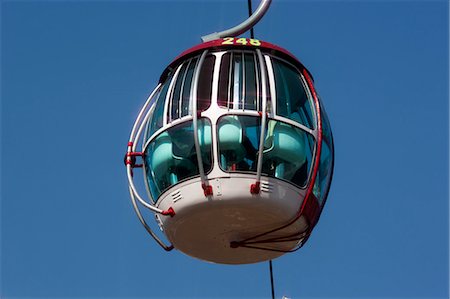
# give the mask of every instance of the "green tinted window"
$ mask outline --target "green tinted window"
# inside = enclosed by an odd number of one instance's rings
[[[220,167],[225,171],[256,171],[257,152],[260,138],[260,118],[251,116],[236,116],[228,115],[221,118],[218,122],[218,143]]]
[[[154,109],[151,117],[148,123],[149,125],[147,131],[147,139],[151,137],[157,130],[163,127],[163,119],[165,102],[169,87],[173,77],[173,73],[171,76],[170,74],[168,78],[166,81],[163,85],[161,91],[157,100],[156,101]]]
[[[300,187],[306,186],[309,176],[312,163],[312,159],[315,143],[313,136],[306,132],[291,125],[273,120],[269,120],[266,130],[263,153],[262,166],[262,174],[288,181]],[[222,170],[229,172],[256,172],[257,166],[259,141],[261,132],[261,118],[252,116],[238,116],[228,115],[219,119],[218,126],[218,142],[220,166]]]
[[[244,71],[245,69],[244,78],[245,82],[244,97],[243,101],[244,103],[244,109],[249,110],[257,110],[257,103],[258,97],[257,99],[258,91],[257,78],[256,61],[256,57],[254,54],[246,53],[244,55]]]
[[[296,121],[312,129],[315,127],[313,113],[312,102],[308,97],[300,74],[297,69],[282,61],[277,59],[272,59],[275,80],[276,98],[276,114]]]
[[[161,133],[149,143],[145,150],[145,157],[146,179],[153,199],[156,200],[160,194],[173,185],[185,179],[199,175],[198,162],[194,142],[194,137],[193,122],[189,121],[173,127]],[[198,126],[199,139],[203,165],[205,172],[209,172],[212,166],[211,147],[211,123],[205,119],[200,119]]]
[[[313,191],[321,206],[323,205],[328,193],[332,177],[334,153],[333,142],[329,121],[327,116],[323,109],[321,110],[322,128],[322,144],[321,153],[318,172],[317,175]]]
[[[218,104],[219,106],[230,109],[261,111],[261,88],[261,74],[259,62],[256,53],[234,51],[222,55],[219,77]]]
[[[263,166],[263,173],[270,176],[286,180],[300,187],[306,186],[311,168],[314,149],[315,144],[313,136],[302,130],[291,125],[273,120],[269,120],[268,127],[264,145]]]
[[[212,84],[215,56],[211,55],[205,56],[205,59],[200,70],[198,82],[197,97],[197,107],[198,111],[203,111],[207,110],[210,105],[211,101]]]
[[[169,120],[171,121],[177,119],[181,117],[181,90],[186,80],[187,70],[189,63],[190,62],[185,62],[182,66],[179,73],[178,74],[172,98],[170,105],[169,114]]]
[[[187,68],[186,75],[185,79],[183,83],[182,92],[181,114],[181,116],[186,116],[190,114],[191,104],[190,98],[190,94],[192,86],[192,82],[194,70],[198,61],[198,58],[194,58],[192,59],[191,59]]]

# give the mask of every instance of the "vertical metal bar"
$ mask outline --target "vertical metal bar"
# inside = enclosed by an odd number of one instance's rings
[[[162,85],[162,83],[159,83],[147,99],[144,105],[141,109],[135,122],[132,129],[130,139],[129,141],[132,141],[134,138],[136,134],[136,130],[138,129],[138,125],[142,122],[142,117],[144,117],[144,114],[148,107],[151,107],[153,96],[157,93]]]
[[[242,94],[241,98],[242,108],[243,112],[245,108],[246,97],[245,88],[246,82],[245,77],[246,73],[245,66],[245,56],[243,51],[241,55],[241,56],[242,76],[241,82],[242,86]]]
[[[153,97],[161,87],[161,84],[158,85],[151,94],[148,98],[146,102],[140,112],[134,124],[131,132],[127,149],[127,164],[126,166],[128,182],[129,184],[130,194],[133,194],[135,197],[132,196],[132,200],[137,199],[141,204],[155,213],[162,213],[162,210],[145,201],[139,194],[135,186],[132,173],[132,168],[130,162],[131,162],[131,158],[130,154],[136,150],[137,142],[139,137],[141,133],[141,127],[140,125],[145,117],[145,112],[151,104]]]
[[[267,95],[266,82],[267,78],[266,77],[264,61],[263,56],[260,49],[256,49],[260,63],[261,74],[262,92],[262,113],[261,126],[260,139],[258,151],[257,171],[256,180],[256,186],[258,186],[258,194],[259,192],[259,185],[261,176],[262,168],[262,162],[264,146],[265,134],[265,130],[267,119]]]
[[[252,53],[255,66],[255,74],[256,92],[256,111],[260,111],[261,95],[260,88],[261,90],[261,84],[259,78],[259,72],[260,66],[259,68],[257,58],[255,54],[253,54]]]
[[[233,62],[234,58],[234,53],[232,52],[230,52],[229,68],[229,72],[228,89],[228,94],[227,105],[228,111],[230,108],[230,104],[232,93],[232,86],[234,87],[232,80],[232,78],[234,82],[233,72],[234,68]]]
[[[277,105],[276,88],[274,74],[274,70],[273,70],[271,58],[266,56],[265,59],[266,64],[267,68],[267,76],[270,93],[269,97],[270,99],[270,110],[274,116],[277,114]]]
[[[208,51],[206,49],[202,54],[197,65],[197,69],[195,71],[193,81],[193,87],[191,91],[191,96],[193,107],[193,122],[194,138],[194,142],[196,153],[198,164],[199,171],[202,184],[202,186],[208,186],[207,178],[206,177],[204,171],[202,158],[198,135],[198,116],[199,114],[197,110],[197,102],[198,84],[200,73],[200,71]]]

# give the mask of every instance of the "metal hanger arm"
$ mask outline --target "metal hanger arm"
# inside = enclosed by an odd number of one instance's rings
[[[201,37],[202,41],[205,42],[225,37],[234,37],[239,35],[247,31],[253,27],[264,15],[267,11],[270,5],[272,0],[262,0],[260,4],[253,14],[246,20],[238,25],[229,29],[219,32],[215,32]]]

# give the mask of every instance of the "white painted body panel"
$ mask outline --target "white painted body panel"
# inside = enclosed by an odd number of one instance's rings
[[[199,178],[185,181],[168,190],[162,195],[157,204],[158,208],[165,210],[171,207],[175,210],[176,215],[172,217],[164,216],[160,217],[164,233],[175,248],[192,257],[216,263],[233,264],[254,263],[275,258],[283,254],[283,252],[271,251],[243,247],[233,248],[229,244],[234,241],[240,241],[269,231],[275,228],[285,225],[295,217],[303,201],[305,191],[282,181],[263,177],[261,184],[261,192],[255,195],[250,193],[250,185],[255,182],[254,176],[242,174],[232,174],[228,177],[224,177],[208,180],[213,187],[213,196],[205,197]],[[296,222],[286,228],[251,241],[255,241],[284,236],[307,230],[307,224],[302,216]],[[295,247],[300,241],[294,241],[274,243],[262,243],[257,246],[278,250],[289,250]]]

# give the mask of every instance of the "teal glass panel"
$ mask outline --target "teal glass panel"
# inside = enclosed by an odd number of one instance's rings
[[[305,187],[307,183],[312,163],[313,154],[315,147],[315,142],[312,135],[298,128],[291,125],[273,120],[269,120],[266,137],[264,144],[263,163],[262,172],[267,175],[288,181],[300,187]]]
[[[251,116],[238,116],[228,115],[219,119],[218,124],[218,142],[220,166],[223,171],[256,171],[257,163],[257,152],[260,136],[260,118]]]
[[[262,163],[262,174],[288,181],[293,184],[299,187],[305,187],[307,183],[311,169],[313,154],[315,147],[315,142],[312,135],[298,128],[291,125],[273,120],[269,120],[266,129],[264,144]],[[220,165],[221,169],[227,172],[250,172],[255,173],[257,169],[258,151],[261,129],[261,118],[252,116],[241,116],[227,115],[219,119],[218,124],[218,144]]]
[[[165,190],[183,180],[199,175],[198,162],[194,142],[194,135],[193,122],[189,121],[173,127],[161,133],[149,143],[145,150],[145,165],[147,182],[153,199],[156,200]],[[204,169],[206,173],[210,171],[212,167],[212,163],[211,150],[212,146],[211,141],[211,125],[209,121],[205,119],[200,119],[198,123],[198,133],[200,144],[201,155]]]
[[[321,110],[322,128],[322,143],[321,154],[319,163],[319,167],[313,191],[321,207],[323,205],[327,197],[331,182],[333,169],[334,160],[334,148],[332,134],[330,124],[327,116],[323,109]]]
[[[315,128],[315,122],[313,104],[307,95],[301,76],[298,70],[283,61],[276,59],[272,59],[275,80],[276,96],[276,114],[290,119],[302,124],[311,129]]]

